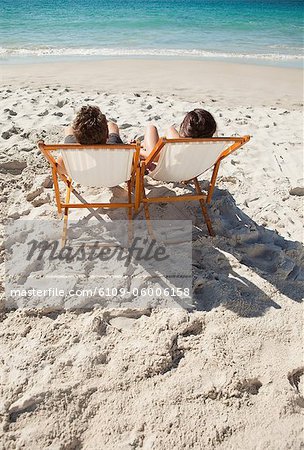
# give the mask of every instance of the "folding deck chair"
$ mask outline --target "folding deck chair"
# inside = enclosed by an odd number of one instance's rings
[[[129,145],[125,144],[105,145],[54,144],[48,145],[40,140],[37,145],[50,164],[52,169],[52,175],[54,184],[55,196],[58,212],[60,214],[64,213],[65,228],[67,225],[69,209],[83,208],[87,208],[93,216],[100,219],[98,212],[94,209],[105,208],[124,208],[128,209],[128,216],[131,220],[133,216],[133,210],[137,211],[140,199],[140,177],[139,161],[140,143]],[[73,185],[73,183],[78,183],[83,186],[94,187],[113,187],[121,184],[127,182],[128,194],[128,202],[112,203],[89,203],[80,195]],[[51,152],[60,151],[67,171],[67,175],[63,174],[59,169],[58,164]],[[65,184],[67,188],[64,202],[61,200],[58,179],[62,180]],[[81,203],[70,203],[71,192]],[[132,197],[132,190],[135,192]]]
[[[156,145],[150,154],[141,164],[141,201],[143,202],[146,219],[149,221],[150,217],[148,205],[151,203],[159,203],[198,200],[210,235],[214,237],[214,232],[212,226],[206,207],[211,201],[220,164],[223,159],[242,146],[249,141],[250,136],[245,136],[241,137],[228,137],[201,139],[192,139],[188,138],[174,139],[160,138]],[[144,175],[147,168],[151,163],[155,162],[157,157],[159,157],[155,168],[149,173],[149,177],[159,181],[168,182],[173,182],[194,183],[196,194],[190,194],[177,196],[155,197],[147,197],[145,189]],[[203,193],[197,178],[198,176],[214,166],[207,195]]]

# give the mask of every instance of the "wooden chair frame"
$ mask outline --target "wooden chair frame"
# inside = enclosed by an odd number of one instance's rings
[[[141,202],[143,203],[146,220],[150,221],[150,215],[148,207],[149,203],[189,201],[195,200],[199,201],[203,216],[207,226],[209,234],[213,237],[215,235],[207,209],[207,205],[210,204],[213,194],[218,173],[221,161],[230,154],[238,149],[250,140],[250,136],[247,135],[242,137],[231,137],[209,138],[198,139],[184,138],[172,139],[160,138],[159,140],[150,154],[145,160],[141,161],[140,175],[141,181]],[[196,193],[177,196],[153,197],[147,198],[145,190],[145,180],[144,178],[146,170],[152,162],[156,162],[157,158],[164,146],[168,143],[176,143],[207,142],[219,142],[221,141],[231,141],[231,146],[224,150],[217,159],[213,167],[213,170],[207,194],[203,194],[199,183],[197,177],[190,180],[181,181],[182,183],[187,184],[193,181]]]
[[[140,143],[132,144],[98,145],[63,144],[53,144],[49,145],[44,143],[44,141],[38,141],[38,147],[50,164],[52,169],[52,175],[54,186],[57,209],[60,216],[64,211],[64,222],[67,227],[69,209],[86,208],[90,211],[91,215],[96,217],[99,221],[101,219],[97,211],[100,208],[128,208],[128,217],[131,221],[133,217],[133,208],[135,212],[138,210],[140,202],[140,169],[139,165],[140,151]],[[88,203],[77,191],[72,185],[73,181],[68,175],[61,172],[58,163],[51,152],[57,151],[87,149],[101,150],[105,149],[114,151],[117,149],[135,150],[132,167],[132,174],[130,179],[127,183],[128,193],[128,202],[122,203]],[[58,180],[63,180],[67,188],[64,203],[61,199]],[[81,203],[70,203],[71,192]],[[134,190],[134,199],[132,202],[132,190]]]

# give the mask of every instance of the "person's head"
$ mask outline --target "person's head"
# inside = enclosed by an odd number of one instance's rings
[[[77,114],[74,120],[72,125],[74,134],[78,142],[83,145],[90,144],[105,144],[109,135],[107,121],[105,116],[97,106],[83,106]]]
[[[181,137],[188,138],[208,138],[212,137],[216,130],[216,124],[215,120],[211,114],[207,111],[202,109],[195,109],[186,115],[181,124],[179,133]]]

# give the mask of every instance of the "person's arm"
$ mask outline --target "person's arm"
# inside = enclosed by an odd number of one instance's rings
[[[140,154],[142,158],[143,159],[147,158],[154,148],[157,143],[159,139],[159,135],[156,126],[155,126],[151,124],[147,125],[144,137],[143,147],[140,151]],[[159,158],[156,158],[156,162],[157,160]]]
[[[172,126],[168,128],[166,132],[166,138],[169,139],[176,139],[180,138],[180,136],[178,132],[174,126]]]
[[[64,127],[64,136],[67,136],[74,135],[74,133],[73,129],[71,125]]]
[[[67,173],[63,159],[61,155],[59,155],[56,160],[57,164],[57,169],[59,173],[66,175]],[[64,133],[65,141],[67,136],[74,136],[74,134],[72,126],[69,125],[69,126],[64,127]]]
[[[141,148],[140,151],[140,155],[141,159],[144,159],[148,157],[151,152],[145,149],[146,148]]]

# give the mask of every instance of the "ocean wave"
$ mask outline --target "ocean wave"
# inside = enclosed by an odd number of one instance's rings
[[[151,49],[112,48],[63,48],[47,47],[25,48],[0,48],[0,57],[25,56],[105,56],[169,56],[207,58],[221,58],[258,59],[274,61],[280,61],[303,60],[304,56],[300,54],[289,54],[269,53],[265,54],[226,52],[214,52],[197,49],[172,49],[168,48],[164,49],[158,48]]]

